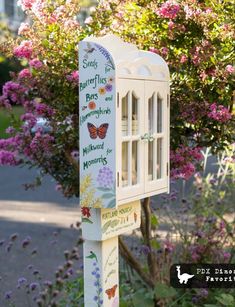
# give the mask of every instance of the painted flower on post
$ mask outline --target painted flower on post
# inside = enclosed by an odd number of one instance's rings
[[[112,186],[114,182],[113,177],[113,172],[110,168],[105,166],[106,167],[101,168],[99,171],[97,179],[98,182],[100,187],[102,187],[107,188]]]
[[[88,218],[91,216],[90,212],[90,208],[86,207],[82,207],[81,209],[82,215]]]

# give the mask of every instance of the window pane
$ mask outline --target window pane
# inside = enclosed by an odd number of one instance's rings
[[[159,96],[158,94],[157,101],[157,133],[161,133],[162,131],[162,100]]]
[[[132,91],[132,135],[134,135],[138,134],[138,100],[134,93]]]
[[[128,135],[128,92],[126,96],[122,98],[122,135],[124,136]]]
[[[148,142],[148,180],[151,181],[153,180],[153,148],[154,148],[153,146],[154,142]]]
[[[122,145],[122,186],[127,186],[128,184],[128,142],[123,142]]]
[[[150,99],[148,99],[148,114],[149,132],[152,133],[153,133],[154,129],[154,93]]]
[[[163,178],[162,177],[162,138],[158,138],[160,139],[157,139],[157,179]]]
[[[138,178],[138,143],[137,141],[133,141],[132,144],[132,185],[133,185],[137,184]]]

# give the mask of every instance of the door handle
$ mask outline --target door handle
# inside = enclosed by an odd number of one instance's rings
[[[141,136],[141,140],[146,140],[150,142],[152,142],[154,139],[154,137],[148,133],[145,133],[145,134]]]

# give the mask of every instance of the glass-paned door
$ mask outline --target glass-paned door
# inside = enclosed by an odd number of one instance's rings
[[[145,81],[145,97],[146,109],[145,118],[146,142],[145,150],[146,162],[147,166],[145,170],[145,193],[148,193],[152,191],[165,188],[167,184],[168,178],[167,173],[168,151],[168,133],[167,129],[168,125],[167,108],[167,88],[165,82],[149,81]]]
[[[118,84],[117,121],[121,126],[119,130],[117,126],[117,157],[118,155],[117,164],[117,168],[118,172],[117,177],[117,183],[118,199],[120,200],[129,198],[144,193],[144,158],[143,160],[144,146],[141,137],[144,133],[144,82],[139,80],[119,79]]]

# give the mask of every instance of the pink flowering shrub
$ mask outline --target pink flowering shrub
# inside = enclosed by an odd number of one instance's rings
[[[210,107],[210,112],[208,113],[208,117],[222,123],[225,122],[229,121],[232,117],[231,113],[229,112],[228,108],[227,108],[222,105],[218,105],[215,103],[213,103]]]
[[[178,13],[180,9],[180,5],[175,1],[170,0],[165,2],[160,6],[160,8],[156,10],[156,13],[160,16],[164,18],[173,19],[175,19],[176,18]]]
[[[203,156],[200,151],[202,149],[197,147],[196,148],[186,147],[182,145],[181,145],[174,151],[172,150],[170,154],[170,159],[174,166],[174,168],[172,168],[171,173],[172,178],[178,179],[179,178],[186,179],[186,180],[190,178],[195,172],[196,168],[195,169],[195,164],[199,163],[203,158]]]
[[[28,40],[29,41],[22,41],[19,46],[17,46],[14,50],[14,55],[18,58],[23,58],[30,59],[32,55],[33,51],[33,48],[32,41]]]
[[[3,54],[14,56],[28,64],[19,74],[12,74],[12,80],[4,85],[0,105],[10,109],[12,104],[21,104],[25,111],[19,121],[12,124],[13,130],[9,129],[9,137],[19,136],[21,142],[18,148],[21,163],[40,165],[44,172],[52,175],[66,196],[78,195],[78,186],[79,154],[75,157],[72,152],[78,152],[78,129],[79,125],[78,104],[78,90],[77,86],[79,79],[77,52],[78,42],[87,35],[103,35],[109,33],[117,34],[127,41],[137,44],[140,48],[160,54],[168,63],[171,75],[171,175],[175,178],[188,179],[194,173],[201,158],[199,148],[210,145],[214,151],[222,149],[229,143],[233,143],[233,93],[232,38],[234,34],[234,28],[228,17],[232,9],[230,2],[218,3],[213,0],[211,6],[199,0],[179,2],[175,0],[161,1],[133,1],[129,0],[119,1],[101,1],[86,22],[85,28],[81,27],[76,18],[79,11],[77,0],[19,0],[18,2],[31,19],[31,23],[22,23],[19,29],[20,36],[0,48]],[[37,145],[41,143],[42,148],[39,155]]]
[[[78,71],[77,46],[84,33],[76,19],[79,9],[76,0],[67,1],[21,0],[17,2],[31,19],[30,24],[25,22],[21,24],[18,31],[19,37],[15,40],[9,40],[8,46],[2,45],[0,50],[8,56],[13,56],[19,60],[23,59],[26,66],[18,73],[12,73],[12,81],[7,82],[3,87],[2,95],[0,99],[0,107],[11,109],[12,105],[17,104],[23,106],[24,112],[19,119],[13,119],[11,126],[7,131],[9,138],[0,144],[0,165],[14,165],[18,164],[39,165],[43,170],[42,174],[50,174],[61,187],[61,191],[68,197],[78,195],[78,159],[72,154],[78,151],[78,114],[77,110],[78,96]],[[35,182],[40,183],[41,176]],[[11,46],[12,53],[8,52]]]
[[[165,1],[132,1],[128,0],[119,2],[114,1],[102,1],[89,20],[90,34],[103,34],[111,32],[120,36],[125,40],[138,45],[139,47],[161,55],[168,62],[171,78],[171,173],[174,177],[187,179],[194,173],[198,159],[191,155],[190,151],[198,147],[211,146],[216,151],[223,149],[226,145],[234,141],[233,90],[233,79],[232,38],[235,34],[231,19],[227,18],[232,12],[232,2],[220,3],[214,0],[209,4],[199,0],[192,1],[188,0],[184,1],[169,0]],[[181,144],[192,149],[182,152]],[[182,153],[182,161],[177,160]],[[215,100],[217,106],[212,110]],[[111,9],[107,9],[107,4]]]

